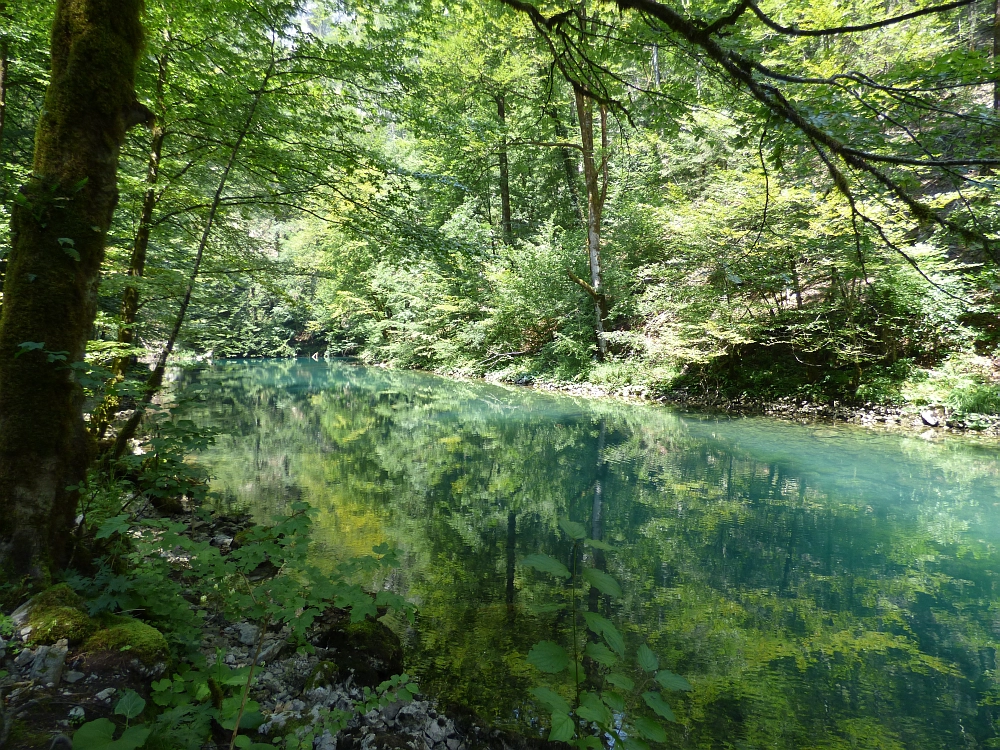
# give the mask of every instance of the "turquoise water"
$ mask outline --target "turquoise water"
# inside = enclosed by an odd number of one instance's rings
[[[666,409],[580,399],[334,362],[286,361],[230,362],[183,373],[176,393],[202,399],[187,407],[196,419],[222,431],[215,447],[199,458],[214,474],[213,489],[225,502],[244,504],[264,518],[302,497],[317,507],[316,554],[331,559],[364,552],[386,540],[400,549],[404,566],[384,582],[419,605],[416,625],[397,622],[423,689],[501,724],[540,725],[527,691],[543,679],[524,657],[540,638],[567,643],[572,615],[554,606],[566,599],[566,587],[516,563],[526,555],[542,551],[569,564],[571,547],[558,528],[558,518],[571,517],[617,549],[582,562],[601,565],[622,584],[622,598],[584,597],[583,606],[596,608],[617,623],[632,650],[645,641],[668,668],[687,677],[694,689],[671,700],[679,722],[670,726],[668,748],[975,748],[1000,746],[1000,695],[996,658],[1000,626],[1000,459],[995,444],[954,439],[937,442],[852,428],[685,416]],[[566,684],[546,682],[570,696]]]

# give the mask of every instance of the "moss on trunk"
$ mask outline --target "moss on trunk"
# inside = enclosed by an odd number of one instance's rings
[[[69,364],[82,360],[95,315],[97,286],[107,233],[118,197],[116,179],[120,147],[130,126],[149,120],[150,112],[136,101],[134,87],[135,68],[142,42],[141,0],[58,0],[52,34],[51,56],[52,74],[36,136],[32,179],[20,189],[12,217],[12,243],[4,286],[4,300],[0,329],[0,573],[10,577],[44,579],[66,562],[78,494],[70,488],[83,481],[92,450],[82,417],[83,396]],[[23,346],[27,341],[45,346],[33,349]]]

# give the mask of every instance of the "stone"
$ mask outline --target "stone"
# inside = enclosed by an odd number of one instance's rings
[[[256,644],[260,631],[259,627],[251,623],[246,622],[238,624],[238,639],[241,644],[249,646]]]
[[[68,671],[63,676],[63,680],[69,684],[73,684],[79,681],[85,677],[85,675],[83,672],[75,671]]]
[[[260,665],[272,662],[279,657],[287,644],[285,640],[277,640],[263,648],[257,659],[257,664]]]
[[[14,662],[17,667],[21,668],[31,663],[34,657],[34,651],[26,648],[21,651],[15,659]]]
[[[6,655],[7,642],[0,636],[0,659],[1,661]]]
[[[450,738],[446,740],[446,744],[449,750],[458,750],[461,744],[461,740],[457,738]]]
[[[81,706],[75,706],[69,710],[69,716],[70,720],[77,721],[82,721],[85,717],[85,709]]]
[[[447,739],[448,733],[445,720],[442,718],[439,719],[429,724],[425,730],[426,736],[435,744],[445,741]]]
[[[52,683],[57,685],[61,679],[63,669],[68,651],[68,645],[66,640],[60,640],[53,646],[40,646],[37,650],[34,657],[29,675],[30,678],[44,684]]]
[[[405,705],[403,701],[397,700],[388,704],[381,709],[382,718],[387,721],[395,719],[401,708]]]
[[[227,536],[223,534],[220,534],[213,537],[210,542],[211,546],[222,548],[227,548],[233,543],[233,536]]]
[[[109,687],[97,693],[94,697],[98,700],[105,703],[110,703],[116,692],[116,689],[112,687]]]
[[[940,420],[936,413],[930,410],[924,410],[920,412],[920,417],[923,423],[924,424],[931,427],[938,427],[940,424]]]
[[[26,624],[32,605],[32,600],[28,600],[19,606],[10,616],[11,619],[15,628],[20,628]]]

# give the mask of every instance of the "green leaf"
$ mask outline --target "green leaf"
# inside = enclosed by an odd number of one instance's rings
[[[536,687],[528,691],[552,713],[563,713],[568,714],[570,710],[570,705],[562,696],[549,688],[545,687]]]
[[[577,708],[576,713],[578,717],[587,721],[592,721],[604,726],[609,726],[612,721],[612,714],[608,708],[596,693],[584,692],[581,697],[581,705]]]
[[[590,547],[606,551],[614,551],[616,548],[611,545],[604,542],[600,540],[596,540],[588,538],[584,540],[584,544]]]
[[[543,672],[552,673],[557,673],[565,669],[569,663],[569,656],[565,649],[557,644],[550,641],[541,641],[532,647],[527,657],[527,661]]]
[[[650,750],[649,745],[644,741],[631,737],[623,739],[623,746],[625,750]]]
[[[542,572],[547,573],[564,578],[568,578],[570,573],[566,566],[557,560],[548,555],[536,553],[522,559],[521,564],[533,568]]]
[[[634,721],[635,728],[643,737],[652,741],[661,743],[666,741],[666,733],[664,728],[657,722],[651,719],[644,717],[640,717]]]
[[[558,523],[561,529],[571,538],[575,540],[584,539],[586,535],[585,528],[581,523],[571,521],[567,518],[561,518]]]
[[[634,681],[630,678],[619,673],[611,673],[606,676],[605,679],[608,683],[626,691],[630,691],[634,689],[635,685]]]
[[[118,740],[113,740],[115,725],[105,717],[83,725],[73,734],[73,746],[75,750],[134,750],[144,744],[150,732],[149,728],[142,726],[129,727]]]
[[[625,700],[623,696],[615,692],[606,691],[602,692],[601,696],[606,705],[613,711],[619,713],[625,711]]]
[[[129,690],[125,694],[117,703],[114,710],[115,714],[122,715],[129,720],[133,719],[140,715],[146,706],[146,701],[133,690]]]
[[[691,684],[683,677],[667,670],[660,670],[655,677],[655,681],[662,687],[667,690],[676,691],[690,691],[692,688]]]
[[[581,750],[589,749],[590,750],[604,750],[604,746],[600,738],[590,735],[589,735],[576,740],[571,744]]]
[[[594,568],[585,568],[582,573],[583,578],[602,593],[616,598],[622,596],[622,591],[619,585],[615,579],[606,573]]]
[[[551,715],[551,728],[548,740],[567,742],[573,738],[575,734],[575,728],[573,720],[564,712],[553,712]]]
[[[18,345],[18,350],[15,354],[15,359],[27,352],[35,350],[44,350],[45,342],[24,341]]]
[[[604,637],[610,647],[621,656],[624,656],[625,650],[625,644],[622,635],[610,621],[597,613],[589,612],[584,612],[583,614],[588,627],[593,632]]]
[[[672,722],[677,720],[671,708],[662,698],[660,694],[656,692],[649,691],[642,694],[643,699],[650,708],[661,717]]]
[[[646,644],[642,644],[638,650],[637,656],[639,665],[645,672],[653,672],[657,670],[659,665],[658,658]]]
[[[105,750],[111,744],[115,728],[114,724],[107,717],[84,723],[74,734],[72,739],[74,750]]]
[[[614,665],[618,659],[616,655],[602,643],[589,642],[586,646],[585,653],[596,662],[605,666],[610,667]]]

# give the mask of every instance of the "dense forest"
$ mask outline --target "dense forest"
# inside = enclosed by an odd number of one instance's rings
[[[273,528],[209,512],[208,475],[189,458],[215,435],[163,394],[180,364],[231,359],[314,357],[515,383],[586,384],[696,402],[936,406],[969,420],[1000,413],[1000,212],[995,193],[1000,162],[1000,4],[976,0],[935,3],[895,0],[641,0],[540,2],[514,0],[0,0],[0,600],[6,612],[38,591],[30,621],[0,617],[0,636],[19,633],[36,683],[49,647],[120,653],[150,643],[141,688],[114,706],[125,733],[105,718],[83,725],[81,747],[198,747],[212,731],[219,746],[268,747],[240,735],[259,656],[273,646],[268,627],[309,650],[333,644],[330,601],[369,630],[388,607],[413,622],[413,607],[390,586],[362,588],[400,561],[383,543],[334,570],[317,564],[308,542],[316,514],[282,485],[254,484],[260,508],[284,514]],[[488,463],[482,528],[507,533],[504,612],[483,633],[512,628],[516,567],[564,580],[531,596],[569,597],[570,620],[535,621],[518,636],[572,633],[572,650],[543,639],[500,670],[522,689],[527,664],[560,678],[533,689],[549,737],[600,750],[612,734],[629,750],[667,741],[662,722],[678,720],[663,696],[691,691],[692,682],[662,666],[646,641],[647,604],[613,605],[623,591],[611,572],[642,588],[645,574],[605,559],[603,487],[632,487],[604,466],[615,440],[645,481],[677,467],[633,455],[643,451],[688,450],[693,443],[674,422],[616,416],[576,424],[536,448],[561,467],[532,517],[502,475],[524,462],[538,486],[547,471],[526,458],[493,424],[472,430],[462,461]],[[400,400],[392,382],[363,406],[361,377],[330,402],[350,415],[316,427],[321,453],[350,453],[355,465],[336,480],[362,495],[391,480],[457,499],[473,479],[458,477],[451,435],[423,430],[409,394]],[[781,505],[779,526],[791,535],[780,591],[759,607],[778,611],[789,584],[796,534],[817,548],[873,508],[854,498],[828,520],[797,521],[808,503],[834,496],[807,474],[786,479],[772,467],[761,492],[753,458],[728,446],[707,452],[702,491],[669,489],[711,520],[739,493]],[[968,643],[992,643],[978,608],[930,653],[914,634],[932,630],[867,612],[856,619],[872,640],[846,647],[869,680],[880,670],[863,653],[907,653],[912,669],[894,691],[937,689],[914,674],[959,676],[950,654],[976,688],[954,687],[955,703],[976,702],[976,742],[996,742],[985,665],[973,678]],[[381,675],[322,724],[333,740],[349,719],[419,695],[401,668]],[[878,541],[870,541],[876,599],[914,602],[960,579],[909,590],[916,568],[880,568]],[[237,669],[225,673],[220,649],[211,677],[196,652],[239,618],[256,624]],[[916,747],[936,736],[914,708],[894,740],[850,747]],[[392,442],[402,434],[441,473],[411,481]],[[954,541],[902,513],[924,558]],[[514,555],[520,522],[541,549],[549,532],[563,535],[550,554]],[[815,665],[806,650],[770,644],[761,660]],[[832,686],[813,701],[788,746],[803,746]],[[128,725],[156,695],[158,730]],[[659,632],[660,645],[695,670],[700,659]],[[588,452],[597,439],[592,478],[561,451]],[[654,692],[612,669],[627,654]],[[751,550],[773,521],[732,531]],[[304,730],[273,742],[290,750],[321,741]],[[724,591],[711,604],[720,611],[756,611]],[[886,689],[866,685],[844,704],[880,700]],[[318,400],[295,402],[292,424],[303,424]],[[965,551],[989,561],[992,547],[980,539]],[[713,746],[714,736],[687,733],[688,746]],[[719,706],[697,693],[697,710],[712,716]],[[661,513],[660,486],[649,485],[648,505]],[[0,703],[0,749],[12,730]],[[625,638],[605,615],[632,619]],[[806,619],[832,643],[824,616]],[[689,544],[714,546],[706,525]],[[277,386],[259,391],[272,402],[285,398]],[[632,526],[608,522],[624,542]],[[823,575],[839,576],[832,550]],[[675,614],[677,628],[701,627]],[[146,679],[158,663],[163,683]]]

